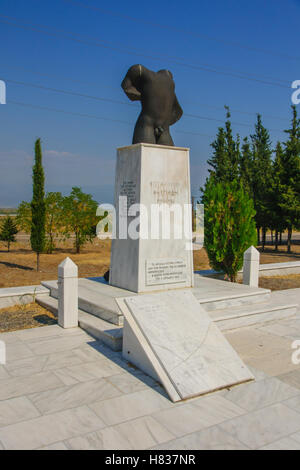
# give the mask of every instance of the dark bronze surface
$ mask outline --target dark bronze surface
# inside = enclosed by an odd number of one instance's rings
[[[152,71],[143,66],[138,64],[130,67],[121,85],[124,91],[131,101],[141,101],[142,109],[135,126],[132,143],[147,143],[171,146],[175,146],[169,131],[169,127],[180,119],[183,113],[182,109],[178,102],[175,92],[175,85],[171,72],[167,70],[161,70],[157,72]]]

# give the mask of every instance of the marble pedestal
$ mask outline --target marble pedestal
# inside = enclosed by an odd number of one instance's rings
[[[193,286],[193,253],[191,249],[192,234],[189,153],[189,149],[146,144],[137,144],[118,149],[115,186],[116,228],[116,238],[112,240],[110,275],[109,281],[110,285],[129,290],[136,293],[153,291],[174,289]]]

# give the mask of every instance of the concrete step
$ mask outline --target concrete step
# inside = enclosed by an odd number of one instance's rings
[[[9,307],[18,304],[25,304],[30,303],[35,301],[37,295],[43,296],[41,295],[49,296],[49,289],[43,286],[39,285],[34,285],[32,286],[25,286],[5,288],[0,288],[0,308]]]
[[[245,327],[256,324],[262,324],[293,316],[297,313],[298,304],[293,304],[283,303],[274,305],[273,301],[265,304],[239,307],[209,312],[210,317],[216,322],[216,324],[223,332]],[[122,349],[123,328],[119,328],[92,315],[81,311],[79,318],[79,323],[82,328],[94,337],[101,340],[114,350],[118,351]]]
[[[58,301],[56,298],[52,297],[48,294],[47,296],[43,295],[43,296],[38,295],[36,298],[36,302],[43,307],[51,312],[55,315],[57,316],[58,310]]]
[[[210,311],[209,314],[212,319],[222,331],[226,331],[244,327],[260,323],[265,323],[293,316],[297,313],[298,304],[294,302],[289,302],[288,300],[281,297],[275,292],[273,292],[268,301],[258,304],[247,305],[231,307],[226,309],[220,310]]]
[[[120,326],[123,324],[123,317],[115,300],[115,298],[136,295],[129,291],[111,286],[104,282],[102,282],[102,278],[96,278],[97,280],[78,278],[78,308],[84,311],[111,323]],[[52,297],[57,298],[58,296],[58,288],[57,281],[42,281],[42,285],[48,288]]]
[[[258,304],[268,301],[270,298],[271,292],[269,289],[255,288],[241,284],[215,279],[208,278],[195,273],[195,285],[193,289],[193,293],[203,307],[208,312],[246,305]]]
[[[123,335],[123,328],[118,326],[114,325],[86,312],[80,311],[79,316],[79,326],[88,333],[95,338],[100,340],[108,346],[115,351],[122,351]]]
[[[122,339],[123,335],[122,328],[105,321],[91,314],[85,312],[81,310],[78,311],[79,325],[80,327],[87,332],[96,339],[100,340],[108,346],[114,351],[118,351],[122,350]],[[42,306],[53,313],[56,316],[58,312],[58,301],[56,298],[49,296],[37,296],[36,301]]]
[[[220,330],[225,331],[241,328],[256,324],[262,324],[295,315],[299,305],[295,302],[289,303],[280,291],[272,293],[268,301],[259,304],[239,305],[225,309],[217,309],[208,312],[213,321],[215,321]],[[113,324],[79,309],[79,326],[93,337],[102,341],[113,350],[118,351],[122,350],[123,328]],[[58,310],[58,300],[54,297],[42,295],[42,296],[37,295],[36,301],[45,308],[56,314]]]
[[[217,313],[220,315],[213,319],[222,332],[229,331],[234,329],[241,328],[256,324],[263,324],[281,319],[290,317],[295,315],[297,311],[297,304],[287,305],[279,305],[275,307],[270,305],[248,307],[244,306],[242,312],[238,306],[235,310],[231,309],[208,314],[212,317]],[[79,326],[94,337],[101,340],[115,351],[122,350],[123,328],[113,325],[85,312],[79,313]]]
[[[260,303],[269,299],[270,295],[270,290],[266,289],[253,288],[235,283],[206,278],[202,276],[195,274],[195,285],[193,292],[200,304],[204,307],[207,312],[231,307]],[[123,316],[115,300],[116,298],[137,295],[135,293],[108,285],[103,278],[92,278],[88,279],[80,278],[78,281],[78,304],[80,309],[111,323],[119,326],[123,326]],[[57,298],[58,294],[58,290],[57,281],[43,281],[42,285],[50,290],[51,296]]]

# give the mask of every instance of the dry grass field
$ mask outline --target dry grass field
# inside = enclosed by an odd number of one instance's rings
[[[57,265],[68,256],[78,265],[80,277],[97,276],[101,276],[109,268],[110,258],[110,240],[100,240],[96,239],[92,244],[85,245],[80,254],[75,254],[71,239],[63,243],[57,243],[58,246],[52,254],[42,254],[40,257],[40,271],[36,272],[36,256],[31,250],[27,237],[23,237],[17,242],[12,244],[10,253],[8,253],[4,244],[0,242],[0,288],[4,287],[39,284],[43,280],[57,279]]]
[[[10,253],[7,253],[5,244],[0,242],[0,287],[7,287],[38,284],[43,280],[57,279],[57,266],[67,255],[78,265],[80,277],[87,277],[102,276],[109,267],[110,259],[110,240],[100,240],[96,238],[93,243],[89,243],[85,245],[80,254],[75,254],[71,239],[64,242],[57,243],[57,247],[52,254],[41,254],[41,267],[40,272],[35,271],[36,255],[31,251],[28,236],[24,234],[18,234],[18,241],[12,244]],[[279,252],[275,253],[272,247],[266,247],[265,252],[261,254],[261,263],[269,263],[300,260],[300,245],[297,239],[298,243],[292,246],[292,253],[288,255],[286,252],[286,246],[281,246]],[[194,270],[210,269],[208,258],[204,248],[194,252]],[[290,276],[282,282],[291,287],[300,287],[300,276]],[[261,286],[270,288],[273,279],[275,282],[274,288],[278,288],[278,283],[280,286],[280,280],[274,278],[261,280]]]
[[[57,319],[53,314],[42,307],[36,303],[30,303],[32,304],[21,305],[17,305],[0,309],[0,333],[17,330],[31,328],[40,327],[55,324],[57,323]]]

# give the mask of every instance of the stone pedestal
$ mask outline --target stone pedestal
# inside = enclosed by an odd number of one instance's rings
[[[252,287],[258,287],[259,272],[259,268],[260,254],[257,249],[253,245],[246,250],[244,254],[243,275],[243,283]]]
[[[76,264],[68,257],[58,266],[58,325],[64,328],[72,328],[78,326],[78,269]]]
[[[193,286],[193,268],[191,204],[189,158],[189,150],[185,148],[171,147],[147,144],[137,144],[118,149],[115,186],[116,228],[116,238],[112,240],[110,275],[109,284],[135,292],[142,292],[180,288]]]
[[[6,346],[5,342],[0,340],[0,365],[5,365],[6,363]]]

